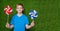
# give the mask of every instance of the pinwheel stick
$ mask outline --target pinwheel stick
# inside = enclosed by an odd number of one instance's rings
[[[34,22],[34,19],[33,20]]]
[[[7,24],[9,21],[9,14],[7,17]]]

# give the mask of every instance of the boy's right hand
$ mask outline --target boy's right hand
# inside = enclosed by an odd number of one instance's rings
[[[7,21],[6,26],[6,28],[10,28],[10,25]]]

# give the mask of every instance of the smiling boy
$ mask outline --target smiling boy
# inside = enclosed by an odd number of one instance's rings
[[[24,11],[23,5],[21,3],[20,4],[17,4],[16,8],[17,14],[12,17],[11,22],[10,24],[9,23],[6,23],[6,28],[14,28],[14,31],[25,31],[25,27],[26,29],[29,29],[34,26],[34,21],[31,22],[31,24],[29,25],[29,21],[26,15],[26,16],[22,13]],[[11,24],[11,25],[10,25]]]

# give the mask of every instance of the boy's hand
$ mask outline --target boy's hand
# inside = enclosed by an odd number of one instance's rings
[[[9,29],[10,25],[7,21],[6,26],[7,29],[8,27]]]
[[[32,21],[30,25],[26,25],[26,29],[29,29],[35,25],[34,21]]]
[[[34,21],[32,21],[31,24],[32,28],[35,24]]]

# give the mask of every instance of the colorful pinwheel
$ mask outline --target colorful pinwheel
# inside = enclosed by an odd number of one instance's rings
[[[36,19],[34,18],[38,17],[38,15],[36,11],[35,10],[31,10],[29,14],[31,18],[32,19]]]
[[[9,5],[4,8],[4,13],[7,14],[8,18],[7,16],[7,23],[9,19],[9,15],[12,13],[12,9]]]

